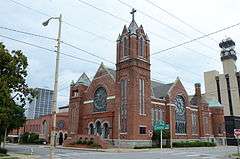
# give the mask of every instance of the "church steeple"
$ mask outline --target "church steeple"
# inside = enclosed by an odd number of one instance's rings
[[[149,39],[147,35],[145,33],[142,25],[138,26],[135,20],[135,15],[136,11],[135,9],[131,9],[133,10],[129,13],[132,15],[132,19],[131,22],[127,28],[126,25],[124,25],[122,33],[118,36],[117,41],[117,63],[119,63],[121,61],[129,59],[139,59],[144,60],[150,62],[150,60],[149,55],[150,57],[149,50]]]
[[[132,14],[132,20],[128,28],[129,33],[132,34],[137,34],[138,25],[137,24],[135,21],[134,15],[136,11],[134,8],[133,8],[131,12],[129,13]]]
[[[150,53],[149,40],[143,29],[142,25],[138,26],[135,20],[135,16],[136,10],[132,9],[131,13],[132,17],[131,23],[128,27],[124,26],[123,29],[122,34],[120,34],[117,40],[117,51],[116,74],[116,94],[118,94],[115,99],[116,105],[120,107],[119,112],[121,132],[128,134],[124,136],[120,134],[120,138],[135,140],[139,134],[139,130],[142,124],[147,129],[151,129],[151,116],[150,111],[151,101],[150,70]],[[143,135],[145,140],[150,140],[150,137],[147,135]]]

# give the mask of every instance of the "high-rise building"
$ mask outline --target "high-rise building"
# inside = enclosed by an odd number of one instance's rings
[[[52,101],[53,91],[51,90],[40,88],[36,88],[36,90],[38,93],[37,95],[29,105],[27,109],[27,111],[26,115],[27,119],[34,119],[38,118],[43,115],[51,114],[51,107]]]
[[[219,72],[215,70],[206,72],[204,74],[205,85],[206,95],[209,98],[217,98],[218,100],[224,107],[225,124],[227,137],[230,138],[234,139],[234,135],[233,132],[235,128],[240,128],[240,76],[239,72],[237,72],[236,62],[237,58],[236,53],[234,49],[235,47],[235,42],[230,38],[229,38],[222,40],[219,45],[221,49],[221,59],[223,66],[223,74],[219,74]],[[232,143],[229,138],[228,143],[230,144]]]

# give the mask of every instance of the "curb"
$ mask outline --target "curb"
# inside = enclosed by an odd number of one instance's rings
[[[70,147],[62,147],[58,146],[54,148],[59,149],[63,149],[76,150],[90,151],[101,152],[108,152],[106,150],[102,149],[94,149],[84,148]],[[44,148],[51,148],[51,146],[44,146]]]

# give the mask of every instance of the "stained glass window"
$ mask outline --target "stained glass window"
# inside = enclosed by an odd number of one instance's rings
[[[197,134],[197,120],[198,116],[197,118],[197,112],[194,112],[193,110],[192,115],[192,134]]]
[[[144,101],[145,103],[144,98],[144,80],[143,79],[139,79],[139,96],[140,110],[140,115],[144,115],[145,113],[145,104]]]
[[[100,87],[95,91],[94,98],[94,112],[97,112],[106,111],[107,103],[107,94],[106,90],[102,87]]]
[[[179,95],[178,96],[177,95],[175,100],[176,110],[176,133],[183,134],[187,133],[186,132],[186,112],[185,101],[183,97]]]
[[[120,113],[120,120],[121,132],[127,132],[127,79],[122,79],[124,80],[121,80],[120,88],[121,92],[121,98]]]
[[[208,115],[208,113],[206,113],[204,117],[204,128],[205,134],[209,134],[209,125],[208,122],[209,124],[208,118],[209,120]]]

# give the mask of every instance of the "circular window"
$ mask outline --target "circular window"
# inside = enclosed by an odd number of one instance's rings
[[[94,98],[94,111],[97,112],[106,111],[107,101],[107,94],[106,90],[102,87],[100,87],[95,91]]]

